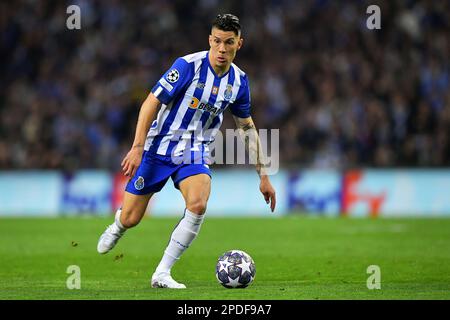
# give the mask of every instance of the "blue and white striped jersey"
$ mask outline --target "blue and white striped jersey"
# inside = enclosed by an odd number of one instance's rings
[[[208,145],[213,141],[222,123],[224,110],[229,107],[233,115],[243,118],[250,117],[250,93],[248,79],[245,73],[233,63],[227,73],[218,77],[209,63],[208,51],[201,51],[177,59],[168,71],[164,74],[151,91],[160,101],[162,105],[156,119],[152,124],[146,139],[145,150],[156,154],[168,156],[181,156],[185,150],[199,152],[203,158],[210,155]]]

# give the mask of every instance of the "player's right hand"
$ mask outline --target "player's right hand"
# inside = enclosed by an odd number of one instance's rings
[[[136,146],[132,147],[123,160],[121,164],[122,168],[122,172],[123,171],[125,176],[132,178],[136,172],[138,167],[139,167],[142,157],[143,150],[144,150],[143,146]]]

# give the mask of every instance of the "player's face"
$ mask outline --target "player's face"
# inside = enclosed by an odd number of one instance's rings
[[[210,51],[210,61],[215,68],[221,69],[225,69],[229,67],[233,61],[236,55],[236,52],[241,48],[243,40],[239,35],[237,35],[232,31],[225,31],[215,28],[213,28],[209,37]]]

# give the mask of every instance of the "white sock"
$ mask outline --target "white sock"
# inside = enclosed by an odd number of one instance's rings
[[[124,232],[126,229],[122,224],[120,221],[120,217],[122,212],[122,208],[119,208],[116,212],[115,216],[115,220],[114,224],[117,228],[119,232]]]
[[[168,245],[165,250],[164,254],[156,270],[156,274],[161,272],[170,273],[170,271],[175,262],[179,259],[183,252],[188,248],[199,232],[204,217],[189,211],[190,210],[186,209],[183,217],[173,231]]]

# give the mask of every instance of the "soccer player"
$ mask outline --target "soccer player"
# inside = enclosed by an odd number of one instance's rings
[[[256,168],[260,178],[260,190],[273,213],[276,203],[275,191],[264,168],[263,156],[259,138],[250,113],[250,94],[248,76],[232,62],[243,43],[239,18],[230,14],[219,14],[213,22],[209,39],[210,50],[190,54],[177,59],[171,67],[158,81],[142,104],[138,118],[134,141],[130,150],[121,163],[124,174],[130,178],[125,191],[122,207],[115,213],[115,220],[100,237],[97,248],[99,253],[104,254],[111,250],[126,231],[139,223],[144,215],[149,201],[153,194],[160,191],[171,176],[176,188],[180,190],[185,202],[185,208],[183,216],[171,234],[170,240],[161,260],[151,278],[151,286],[162,288],[185,288],[184,284],[179,283],[171,277],[171,268],[197,236],[203,221],[210,192],[209,146],[221,125],[225,109],[230,109],[240,133],[250,137],[245,149],[256,158]]]

